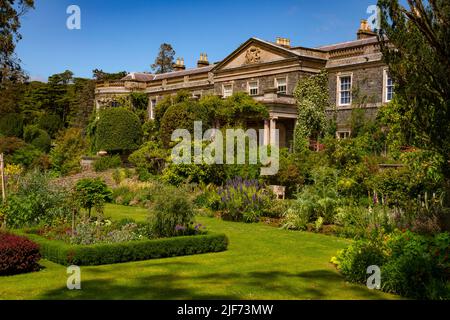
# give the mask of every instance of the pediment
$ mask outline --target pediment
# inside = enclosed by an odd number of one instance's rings
[[[214,70],[223,70],[255,65],[278,61],[297,56],[296,54],[286,49],[267,42],[252,38],[241,46],[221,62]]]

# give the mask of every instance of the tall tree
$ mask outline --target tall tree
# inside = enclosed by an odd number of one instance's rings
[[[21,71],[19,58],[15,54],[15,48],[17,43],[21,38],[21,34],[18,32],[21,26],[20,19],[30,8],[34,8],[34,0],[0,0],[0,44],[1,42],[0,51],[0,85],[2,88],[6,81],[13,81],[18,80],[23,77],[23,73]]]
[[[173,68],[175,52],[171,45],[166,43],[163,43],[160,47],[158,55],[156,58],[155,62],[151,67],[155,73],[160,74],[169,72],[173,71]]]
[[[123,78],[127,75],[127,72],[125,71],[114,73],[107,73],[100,69],[96,69],[92,71],[93,73],[93,78],[98,81],[113,80],[119,80]]]
[[[442,155],[447,161],[450,157],[450,14],[450,2],[446,0],[407,0],[407,7],[401,5],[398,0],[379,0],[378,4],[381,9],[381,28],[379,36],[384,59],[388,66],[390,74],[396,84],[396,103],[392,104],[398,114],[398,118],[402,119],[400,125],[403,132],[414,132],[415,138],[411,141],[416,147],[432,150]]]

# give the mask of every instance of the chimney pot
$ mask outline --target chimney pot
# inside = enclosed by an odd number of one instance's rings
[[[208,58],[206,53],[201,53],[200,56],[200,60],[197,61],[197,67],[199,68],[209,66],[209,63]]]
[[[357,38],[358,40],[363,39],[371,38],[376,36],[377,34],[373,31],[371,29],[367,20],[363,19],[362,19],[360,23],[360,27],[357,33]]]

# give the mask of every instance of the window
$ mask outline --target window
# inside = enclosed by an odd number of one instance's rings
[[[251,81],[253,82],[249,82],[248,85],[249,95],[254,96],[255,96],[259,94],[259,90],[258,83],[257,81]]]
[[[390,75],[388,71],[386,69],[385,74],[385,91],[386,93],[385,98],[385,102],[389,102],[393,99],[394,93],[394,84],[393,80]]]
[[[287,92],[287,82],[286,78],[278,78],[277,80],[276,78],[276,82],[277,92],[280,94],[286,94]]]
[[[231,84],[227,85],[223,85],[223,96],[224,98],[232,96],[233,92],[233,88]]]
[[[155,118],[155,110],[157,102],[157,100],[156,99],[152,99],[150,105],[149,115],[149,119],[154,120]]]
[[[342,106],[346,106],[351,105],[352,97],[351,99],[352,80],[352,76],[348,75],[350,76],[343,76],[339,77],[339,105]]]
[[[337,137],[337,139],[342,140],[350,138],[351,134],[351,132],[349,131],[338,131],[336,135]]]
[[[119,102],[115,100],[111,102],[111,107],[115,108],[119,107]]]

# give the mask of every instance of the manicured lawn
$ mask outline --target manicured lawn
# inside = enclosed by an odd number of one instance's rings
[[[346,247],[348,241],[323,235],[285,231],[260,224],[255,225],[227,222],[211,218],[200,218],[196,219],[207,226],[209,230],[227,233],[230,240],[230,246],[227,252],[154,260],[141,262],[82,268],[82,291],[70,291],[66,289],[67,276],[65,267],[46,261],[41,261],[45,269],[37,273],[7,277],[0,277],[0,299],[391,299],[397,297],[379,292],[369,290],[363,286],[347,284],[328,261],[340,249]],[[115,219],[131,217],[145,221],[147,210],[141,209],[109,205],[105,214]]]

